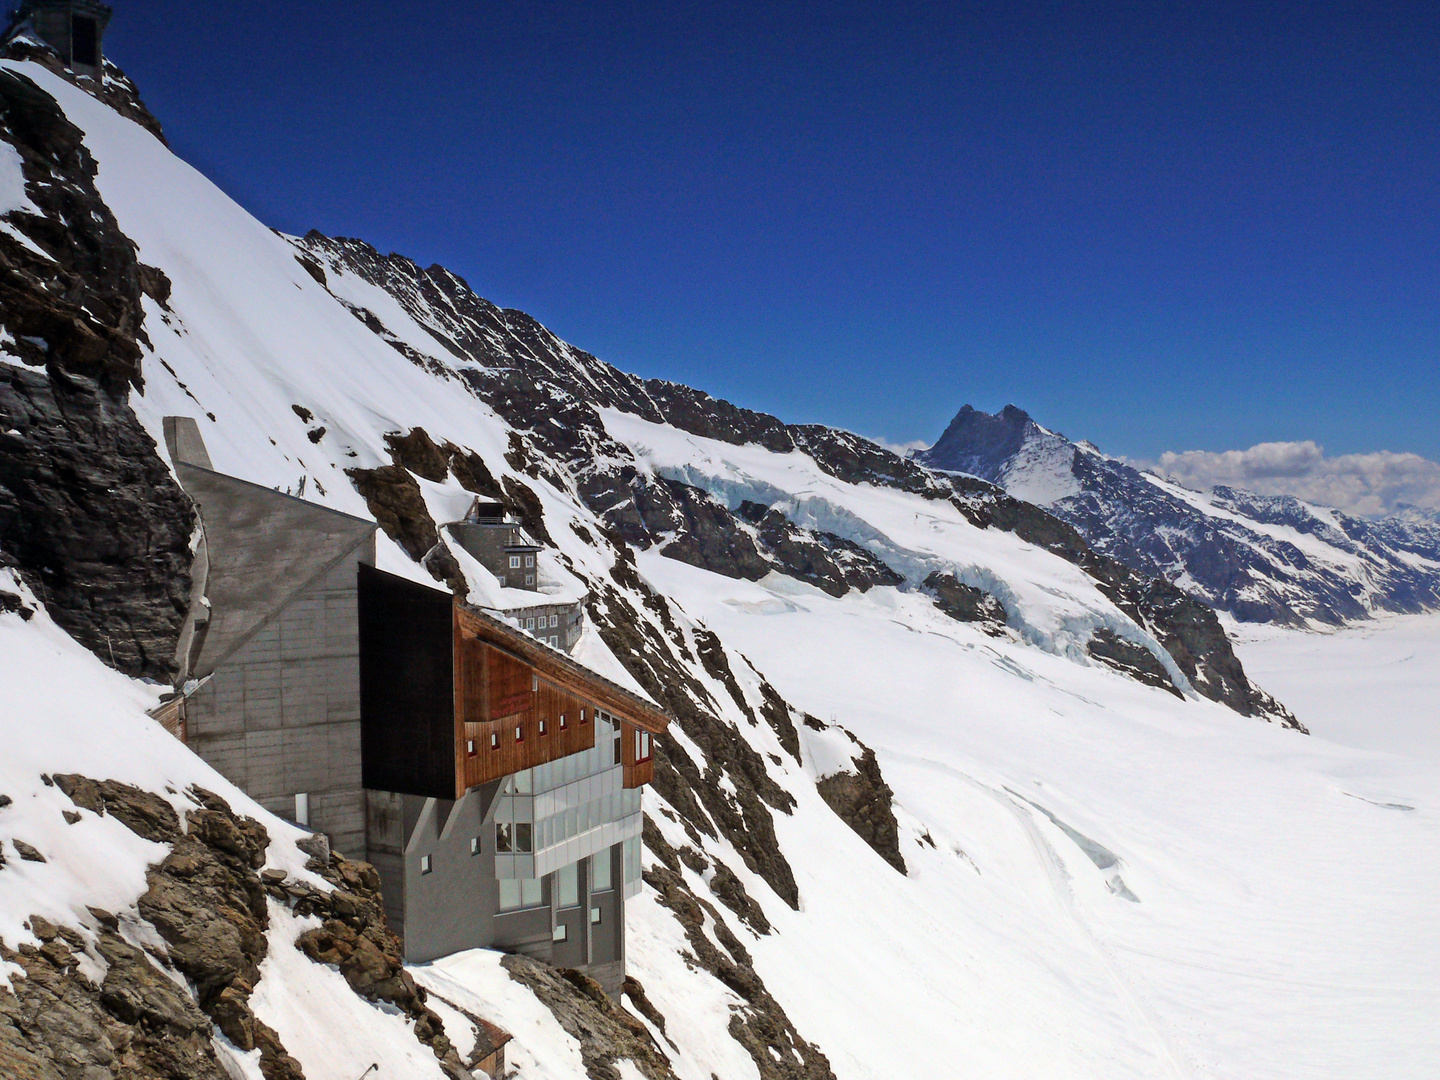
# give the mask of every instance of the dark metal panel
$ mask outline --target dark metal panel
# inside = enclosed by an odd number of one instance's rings
[[[449,595],[362,564],[358,569],[362,767],[365,788],[450,800],[456,797],[456,740],[453,665],[453,601]]]

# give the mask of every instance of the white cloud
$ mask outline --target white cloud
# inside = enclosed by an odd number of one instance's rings
[[[1355,514],[1373,516],[1393,512],[1402,503],[1440,510],[1440,464],[1415,454],[1384,451],[1327,457],[1319,444],[1308,440],[1299,442],[1261,443],[1246,450],[1165,452],[1153,466],[1154,470],[1191,488],[1206,490],[1216,485],[1228,485],[1268,495],[1290,495]]]

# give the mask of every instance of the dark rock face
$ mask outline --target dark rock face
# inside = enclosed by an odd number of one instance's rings
[[[877,585],[901,585],[905,579],[868,550],[836,534],[802,528],[792,522],[778,510],[745,500],[738,509],[739,516],[756,528],[757,541],[767,556],[780,565],[788,575],[812,584],[833,596],[843,596],[852,588],[863,592]]]
[[[169,146],[159,122],[144,104],[134,84],[122,70],[107,59],[104,63],[105,75],[103,84],[85,75],[78,75],[66,68],[59,56],[49,47],[25,40],[16,40],[5,46],[3,54],[7,59],[35,62],[107,104],[118,113],[145,128],[163,144]]]
[[[526,987],[547,1006],[565,1031],[578,1041],[587,1075],[594,1080],[622,1080],[616,1062],[627,1061],[647,1080],[676,1080],[668,1058],[654,1042],[644,1025],[610,1000],[601,987],[583,973],[572,969],[558,970],[521,955],[507,955],[501,961],[511,978]]]
[[[1100,628],[1093,632],[1091,639],[1086,646],[1088,654],[1120,672],[1147,684],[1161,688],[1183,698],[1183,694],[1174,686],[1163,664],[1151,651],[1140,645],[1121,638],[1110,630]]]
[[[893,792],[883,778],[873,749],[863,746],[861,756],[855,760],[856,770],[841,772],[819,779],[817,788],[822,798],[843,821],[887,862],[902,874],[908,872],[899,847],[898,825],[892,808]]]
[[[95,163],[54,101],[26,78],[0,71],[0,136],[20,152],[29,196],[41,213],[13,213],[7,222],[51,257],[47,258],[0,231],[0,321],[14,340],[3,347],[36,370],[0,364],[0,488],[0,547],[14,557],[25,579],[56,622],[108,663],[129,674],[167,680],[173,672],[173,654],[188,603],[193,511],[126,402],[129,386],[140,384],[143,267],[94,187]]]
[[[674,559],[730,577],[757,580],[770,571],[770,565],[761,555],[749,534],[737,526],[729,510],[700,489],[662,478],[634,489],[634,503],[650,536],[674,536],[662,545],[661,552]]]
[[[1005,466],[1021,451],[1027,438],[1037,427],[1027,414],[1013,405],[1007,405],[1000,414],[992,415],[977,411],[967,404],[963,406],[934,445],[915,457],[932,468],[967,473],[998,483]]]
[[[954,575],[937,571],[930,574],[924,581],[925,587],[933,592],[937,608],[950,617],[958,621],[977,623],[990,636],[1004,636],[1007,623],[1007,611],[998,599],[979,588],[962,583]]]

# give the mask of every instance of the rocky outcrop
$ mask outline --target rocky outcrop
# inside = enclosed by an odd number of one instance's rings
[[[524,986],[546,1005],[565,1031],[578,1041],[587,1076],[594,1080],[621,1080],[624,1075],[616,1065],[625,1061],[646,1080],[676,1080],[667,1056],[657,1046],[645,1027],[606,995],[602,987],[583,973],[572,969],[559,970],[520,955],[506,955],[501,961],[511,978]]]
[[[1087,653],[1092,657],[1128,676],[1146,684],[1164,689],[1183,699],[1183,694],[1176,688],[1164,666],[1156,655],[1143,645],[1121,638],[1112,631],[1102,627],[1095,630],[1086,646]]]
[[[22,76],[6,70],[0,73],[0,136],[21,154],[28,196],[37,212],[12,212],[0,237],[0,321],[5,332],[2,348],[28,367],[0,364],[0,548],[15,558],[25,580],[56,622],[104,660],[126,673],[168,681],[188,599],[193,510],[126,402],[130,386],[141,384],[142,289],[149,278],[94,185],[96,167],[77,128],[68,122],[52,98]]]
[[[739,517],[753,526],[758,544],[762,551],[788,575],[810,583],[833,596],[843,596],[852,589],[863,592],[877,585],[899,586],[905,579],[865,548],[833,533],[803,528],[790,521],[780,510],[744,500],[737,511]]]
[[[105,103],[121,115],[145,128],[163,144],[168,146],[161,125],[142,100],[134,83],[120,68],[106,59],[104,63],[104,80],[99,80],[72,72],[52,49],[30,37],[20,37],[5,45],[3,55],[8,59],[37,63]]]
[[[893,810],[893,791],[884,780],[874,750],[862,744],[860,757],[854,759],[855,771],[844,770],[818,779],[817,788],[822,798],[843,821],[888,863],[902,874],[909,873],[900,851],[898,825]]]
[[[924,586],[934,594],[936,607],[949,617],[958,621],[978,624],[983,631],[992,636],[1004,636],[1006,629],[1008,615],[1002,602],[982,589],[960,582],[953,574],[936,571],[925,577]]]

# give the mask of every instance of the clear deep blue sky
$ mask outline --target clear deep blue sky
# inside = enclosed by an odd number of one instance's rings
[[[135,78],[177,149],[265,222],[291,232],[315,227],[453,268],[490,300],[529,311],[565,338],[630,371],[691,383],[746,406],[895,439],[934,438],[962,402],[993,410],[1012,400],[1052,427],[1131,456],[1313,437],[1331,454],[1385,448],[1440,458],[1440,6],[1433,3],[892,3],[220,2],[117,0],[106,52]]]

